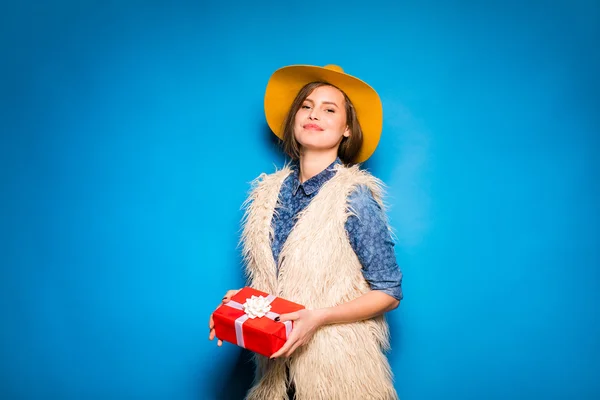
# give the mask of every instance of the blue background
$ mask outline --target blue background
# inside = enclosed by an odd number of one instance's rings
[[[266,125],[262,107],[265,86],[272,71],[288,64],[337,64],[375,86],[383,100],[385,119],[380,147],[365,166],[388,185],[389,216],[397,237],[396,255],[404,273],[404,302],[389,317],[393,337],[390,358],[401,399],[600,399],[600,187],[600,51],[600,4],[596,1],[404,1],[393,4],[379,1],[275,2],[60,1],[4,3],[0,17],[0,313],[0,397],[4,399],[239,399],[250,382],[248,355],[229,343],[220,348],[208,341],[207,319],[226,290],[243,284],[238,244],[241,207],[252,179],[285,161]]]

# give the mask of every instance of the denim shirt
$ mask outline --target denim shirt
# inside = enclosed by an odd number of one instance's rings
[[[348,201],[350,206],[357,215],[351,215],[347,220],[345,226],[351,246],[357,255],[362,267],[363,276],[373,290],[383,291],[398,300],[403,298],[401,286],[402,278],[402,272],[397,264],[394,249],[394,244],[387,226],[384,213],[368,188],[361,184],[357,189],[350,194]],[[299,181],[298,173],[299,169],[297,164],[290,165],[293,171],[284,181],[280,190],[278,212],[274,214],[272,222],[274,234],[272,245],[273,254],[276,264],[283,246],[295,223],[297,214],[305,209],[318,192],[322,185],[334,176],[336,172],[333,168],[336,164],[342,164],[338,157],[333,163],[321,172],[303,183]]]

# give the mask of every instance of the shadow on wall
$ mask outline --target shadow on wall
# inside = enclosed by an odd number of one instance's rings
[[[206,387],[199,387],[199,393],[197,397],[200,400],[239,400],[244,399],[249,389],[251,388],[254,377],[254,363],[251,352],[224,341],[223,346],[229,347],[232,352],[228,352],[218,363],[213,360],[208,360],[202,364],[208,363],[213,365],[213,370],[210,375],[215,379],[210,379],[208,391]],[[236,263],[230,268],[237,268],[237,272],[239,281],[242,285],[246,285],[242,256],[240,252]]]
[[[214,393],[211,399],[220,400],[239,400],[244,399],[249,389],[251,388],[254,376],[254,363],[252,359],[252,352],[241,349],[235,364],[230,367],[228,366],[221,371],[216,375],[220,375],[224,378],[219,381],[220,385],[214,385],[213,389]],[[205,399],[205,393],[201,393],[198,399]]]
[[[213,383],[211,399],[220,400],[239,400],[244,399],[252,385],[254,377],[254,362],[252,358],[253,353],[244,349],[240,349],[236,359],[235,357],[225,364],[221,371],[216,371],[214,375],[222,377]],[[260,128],[260,141],[264,147],[268,148],[273,155],[270,165],[277,165],[278,169],[282,167],[284,162],[284,156],[279,140],[272,132],[266,123]],[[244,267],[243,260],[240,253],[238,266],[242,281],[245,285]],[[198,398],[204,400],[207,392],[202,392]],[[276,172],[272,169],[263,172],[268,173]]]

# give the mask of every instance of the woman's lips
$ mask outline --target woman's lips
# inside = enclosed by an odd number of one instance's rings
[[[319,126],[315,124],[307,124],[303,126],[305,128],[303,129],[312,130],[323,131],[323,129]]]

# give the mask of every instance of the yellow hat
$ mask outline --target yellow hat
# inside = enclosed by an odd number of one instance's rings
[[[306,65],[293,65],[281,68],[273,73],[267,85],[264,102],[265,111],[267,122],[272,131],[281,139],[283,139],[283,123],[297,94],[304,85],[316,81],[323,81],[331,84],[342,90],[351,101],[356,111],[357,117],[363,132],[363,143],[355,161],[362,162],[368,159],[376,149],[381,135],[383,116],[382,104],[378,94],[371,86],[359,79],[345,73],[341,67],[334,65],[327,65],[323,67]]]

